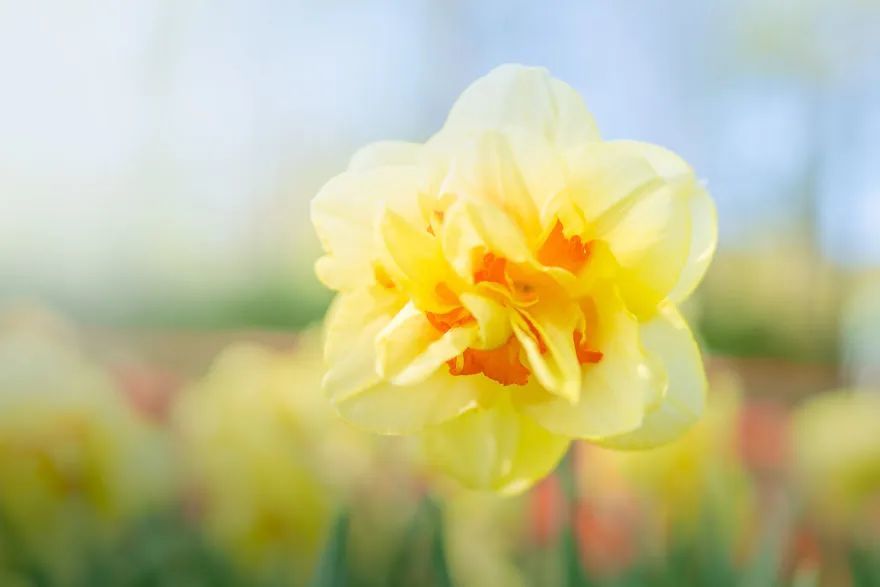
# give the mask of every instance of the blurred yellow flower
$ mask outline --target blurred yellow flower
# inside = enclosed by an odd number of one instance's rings
[[[731,377],[712,381],[705,417],[683,436],[664,446],[642,452],[622,452],[584,445],[578,455],[578,477],[580,481],[580,541],[584,563],[593,572],[601,575],[618,573],[629,566],[637,553],[651,552],[663,557],[681,541],[701,540],[707,528],[711,526],[715,542],[736,549],[747,543],[755,527],[757,496],[754,485],[738,453],[741,411],[739,388]]]
[[[664,446],[653,450],[636,453],[613,452],[596,449],[588,453],[582,473],[587,494],[595,490],[593,479],[610,476],[600,470],[611,466],[617,473],[609,477],[623,481],[623,486],[652,502],[651,511],[662,511],[673,522],[690,524],[706,514],[709,507],[716,507],[715,513],[721,513],[731,521],[743,521],[741,515],[750,506],[749,481],[738,451],[738,438],[741,410],[741,402],[738,384],[729,376],[714,380],[705,417],[683,436]],[[718,499],[726,501],[724,507],[718,508]],[[618,487],[610,489],[612,493],[621,493]]]
[[[315,266],[321,281],[339,293],[327,317],[325,356],[329,369],[322,383],[341,416],[364,428],[387,434],[423,432],[430,459],[468,486],[507,492],[522,490],[554,467],[573,437],[621,448],[642,448],[667,442],[692,424],[702,412],[705,380],[698,347],[675,306],[698,285],[715,250],[716,224],[713,203],[686,163],[661,147],[629,141],[603,141],[577,92],[542,69],[506,64],[471,85],[456,102],[442,130],[424,144],[381,142],[365,147],[354,156],[347,171],[328,182],[312,202],[311,216],[326,253]]]
[[[203,379],[180,394],[173,417],[183,443],[186,469],[191,474],[198,506],[209,534],[244,565],[275,577],[308,578],[342,494],[370,464],[364,435],[336,419],[325,399],[315,392],[320,387],[320,347],[307,334],[296,351],[281,352],[242,342],[223,351]]]
[[[5,329],[0,334],[0,525],[0,566],[14,563],[17,555],[51,574],[53,580],[65,584],[84,569],[84,552],[104,546],[119,536],[123,524],[151,511],[170,496],[172,488],[166,439],[137,416],[103,371],[90,363],[53,328],[46,328],[46,316],[40,315],[34,317],[4,316]]]
[[[792,433],[796,472],[807,497],[816,507],[816,512],[830,522],[837,520],[849,522],[873,508],[880,512],[880,410],[880,392],[871,391],[840,390],[815,396],[798,408],[793,418]]]

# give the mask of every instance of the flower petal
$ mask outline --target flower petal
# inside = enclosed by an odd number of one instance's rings
[[[570,179],[570,196],[586,219],[594,221],[613,208],[646,188],[660,184],[662,177],[640,153],[634,152],[632,146],[616,141],[586,143],[569,155]]]
[[[668,296],[673,303],[677,303],[688,297],[703,278],[713,255],[717,244],[717,216],[713,201],[705,190],[696,180],[691,182],[692,190],[688,195],[692,231],[688,258],[678,282]],[[689,165],[676,154],[660,146],[633,141],[615,141],[619,148],[636,153],[649,162],[656,172],[666,179],[671,181],[677,178],[693,178],[693,171]]]
[[[374,287],[339,294],[333,302],[325,320],[325,362],[329,367],[321,383],[330,400],[337,401],[371,386],[378,382],[380,378],[375,368],[376,359],[375,338],[405,303],[394,293],[382,288]]]
[[[687,195],[691,189],[686,182],[668,182],[644,191],[620,203],[602,216],[595,227],[597,237],[606,241],[622,269],[619,283],[628,307],[637,315],[644,318],[652,315],[661,301],[667,297],[679,280],[688,258],[690,247],[691,222]]]
[[[377,250],[373,229],[383,209],[390,209],[408,219],[415,219],[421,216],[417,197],[423,182],[423,174],[416,166],[392,166],[373,169],[363,172],[344,172],[329,181],[311,202],[311,218],[326,254],[316,265],[316,271],[320,280],[331,289],[348,290],[375,283],[373,263]]]
[[[399,386],[383,381],[367,389],[334,402],[339,414],[360,428],[382,434],[405,434],[417,432],[426,427],[443,423],[476,407],[482,390],[480,385],[485,385],[485,378],[477,376],[465,377],[454,377],[444,370],[438,370],[429,378],[415,385]]]
[[[643,449],[658,446],[678,438],[698,421],[704,409],[707,382],[699,349],[687,324],[672,304],[665,304],[655,318],[640,328],[643,346],[664,365],[667,376],[668,386],[661,403],[647,414],[642,424],[637,430],[617,436],[600,439],[597,443],[607,447],[621,449]]]
[[[668,295],[669,300],[674,303],[682,301],[688,297],[702,280],[708,268],[716,249],[718,236],[717,215],[713,201],[704,189],[698,188],[690,198],[690,215],[692,232],[688,258],[682,271],[678,281]]]
[[[423,312],[410,303],[402,309],[376,336],[376,370],[381,377],[395,385],[411,385],[423,381],[449,360],[461,354],[478,336],[476,327],[464,328],[453,328],[441,334],[429,321]]]
[[[608,288],[597,292],[594,298],[598,322],[594,324],[596,348],[604,354],[599,362],[584,366],[579,396],[574,404],[565,399],[547,394],[524,396],[523,410],[550,431],[568,436],[593,440],[634,430],[640,426],[649,407],[656,402],[662,393],[665,381],[642,351],[637,320],[626,308],[617,292]]]
[[[427,457],[431,464],[447,473],[469,488],[494,491],[509,494],[522,492],[553,469],[562,457],[570,442],[567,438],[548,432],[527,416],[518,412],[506,396],[488,407],[479,407],[441,425],[427,429],[422,436]]]
[[[449,301],[438,295],[437,286],[454,278],[440,248],[439,240],[422,228],[414,226],[400,215],[388,210],[382,215],[378,230],[383,246],[380,256],[384,266],[394,280],[407,294],[420,309],[438,312],[450,310]]]
[[[478,328],[478,336],[473,346],[479,349],[492,349],[502,345],[509,339],[512,334],[510,311],[503,305],[490,297],[473,293],[463,292],[459,297],[463,306],[476,320]]]
[[[577,357],[573,339],[573,332],[583,321],[583,315],[579,307],[574,303],[551,299],[542,301],[527,309],[520,309],[518,314],[514,314],[513,329],[526,354],[532,372],[544,388],[572,403],[577,402],[581,386],[581,367]],[[536,340],[536,335],[540,337],[540,341]]]
[[[553,79],[545,69],[510,64],[500,66],[475,82],[464,91],[453,107],[441,133],[470,132],[474,129],[521,130],[547,139],[561,149],[569,149],[583,142],[598,140],[599,136],[594,120],[576,91],[561,81]]]
[[[442,230],[441,240],[444,255],[458,275],[465,280],[473,281],[475,252],[492,253],[513,263],[520,263],[532,259],[532,254],[524,235],[519,226],[500,210],[491,204],[472,201],[461,200],[450,206],[445,215]]]
[[[461,144],[454,144],[450,168],[439,189],[441,198],[447,195],[487,202],[516,221],[526,235],[538,231],[538,210],[528,190],[520,171],[520,167],[505,136],[495,131],[488,131],[477,135]]]

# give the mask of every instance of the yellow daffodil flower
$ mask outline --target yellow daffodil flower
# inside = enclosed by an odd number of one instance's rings
[[[843,522],[846,526],[870,511],[880,512],[880,432],[876,429],[880,418],[880,391],[839,390],[815,396],[798,408],[793,417],[792,431],[795,471],[806,498],[815,506],[815,513],[830,524]]]
[[[731,535],[743,531],[753,504],[747,473],[738,453],[738,438],[742,414],[739,384],[732,375],[724,373],[713,380],[705,417],[695,426],[676,440],[656,449],[634,453],[626,453],[595,448],[582,452],[580,475],[586,496],[599,502],[630,492],[646,504],[645,511],[658,516],[675,526],[675,531],[679,532],[705,520],[705,516],[712,515],[716,524]]]
[[[250,343],[239,343],[222,351],[204,378],[182,392],[174,408],[174,422],[182,443],[184,460],[206,531],[213,541],[230,553],[235,560],[253,572],[299,580],[309,577],[339,502],[357,480],[370,466],[369,436],[348,426],[334,416],[326,400],[314,392],[320,387],[320,347],[305,334],[294,351],[277,351]]]
[[[106,372],[86,359],[69,340],[63,325],[59,332],[49,315],[18,315],[0,316],[0,442],[0,522],[4,528],[0,540],[0,578],[8,565],[21,571],[22,565],[33,565],[44,573],[51,584],[69,584],[86,570],[85,552],[99,551],[118,539],[125,525],[157,508],[170,496],[173,486],[166,439],[133,411]]]
[[[474,83],[456,102],[442,130],[425,143],[379,142],[359,150],[344,173],[330,180],[312,202],[311,216],[326,253],[315,265],[321,281],[339,293],[327,317],[324,388],[341,416],[361,427],[385,434],[423,433],[428,454],[435,463],[468,486],[510,492],[524,489],[554,467],[573,437],[615,448],[641,448],[661,444],[679,435],[697,419],[703,408],[705,380],[699,349],[675,305],[688,296],[702,278],[715,249],[716,223],[713,203],[685,161],[661,147],[630,141],[603,141],[577,92],[542,69],[506,64]]]

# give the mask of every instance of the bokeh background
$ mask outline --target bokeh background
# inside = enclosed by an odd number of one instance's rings
[[[775,584],[769,576],[811,584],[880,584],[876,552],[880,551],[880,429],[856,420],[877,402],[817,424],[793,424],[832,389],[880,390],[880,3],[875,0],[609,2],[581,1],[350,0],[218,2],[155,0],[113,3],[0,1],[0,383],[0,459],[0,584],[305,584],[339,535],[351,536],[351,556],[326,568],[353,567],[379,584],[442,584],[443,577],[415,578],[402,560],[433,560],[432,543],[444,543],[455,584],[556,584],[573,555],[585,584],[665,584],[680,571],[694,584]],[[582,93],[606,137],[657,142],[681,154],[707,182],[719,210],[720,246],[707,278],[686,310],[709,357],[718,434],[678,459],[662,454],[636,466],[578,449],[582,481],[555,477],[524,498],[497,503],[484,496],[424,507],[417,505],[429,484],[405,443],[377,443],[348,430],[324,434],[331,416],[299,397],[317,394],[314,330],[330,299],[311,271],[319,249],[308,220],[308,201],[360,145],[378,139],[424,140],[440,127],[453,100],[469,83],[498,64],[511,61],[547,67]],[[861,469],[830,501],[854,500],[852,509],[811,505],[808,476],[821,465],[799,467],[799,434],[822,446],[849,442]],[[643,512],[692,510],[699,520],[715,520],[697,505],[705,492],[725,523],[720,555],[670,545],[678,530],[647,542],[648,528],[705,525],[671,515],[658,520]],[[662,475],[626,474],[663,468],[673,477],[691,470],[694,485],[659,488]],[[485,538],[484,570],[461,542],[474,534]],[[408,532],[423,537],[425,553],[399,552]],[[135,561],[127,571],[108,563],[121,552]],[[256,437],[242,419],[272,422]],[[356,539],[382,527],[388,540]],[[632,497],[647,487],[654,507]],[[432,538],[440,516],[447,530]]]

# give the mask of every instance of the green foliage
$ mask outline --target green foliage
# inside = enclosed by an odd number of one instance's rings
[[[349,516],[347,511],[339,515],[332,528],[322,554],[312,582],[312,587],[346,587],[348,583],[348,571],[346,563],[346,554],[348,546]]]

